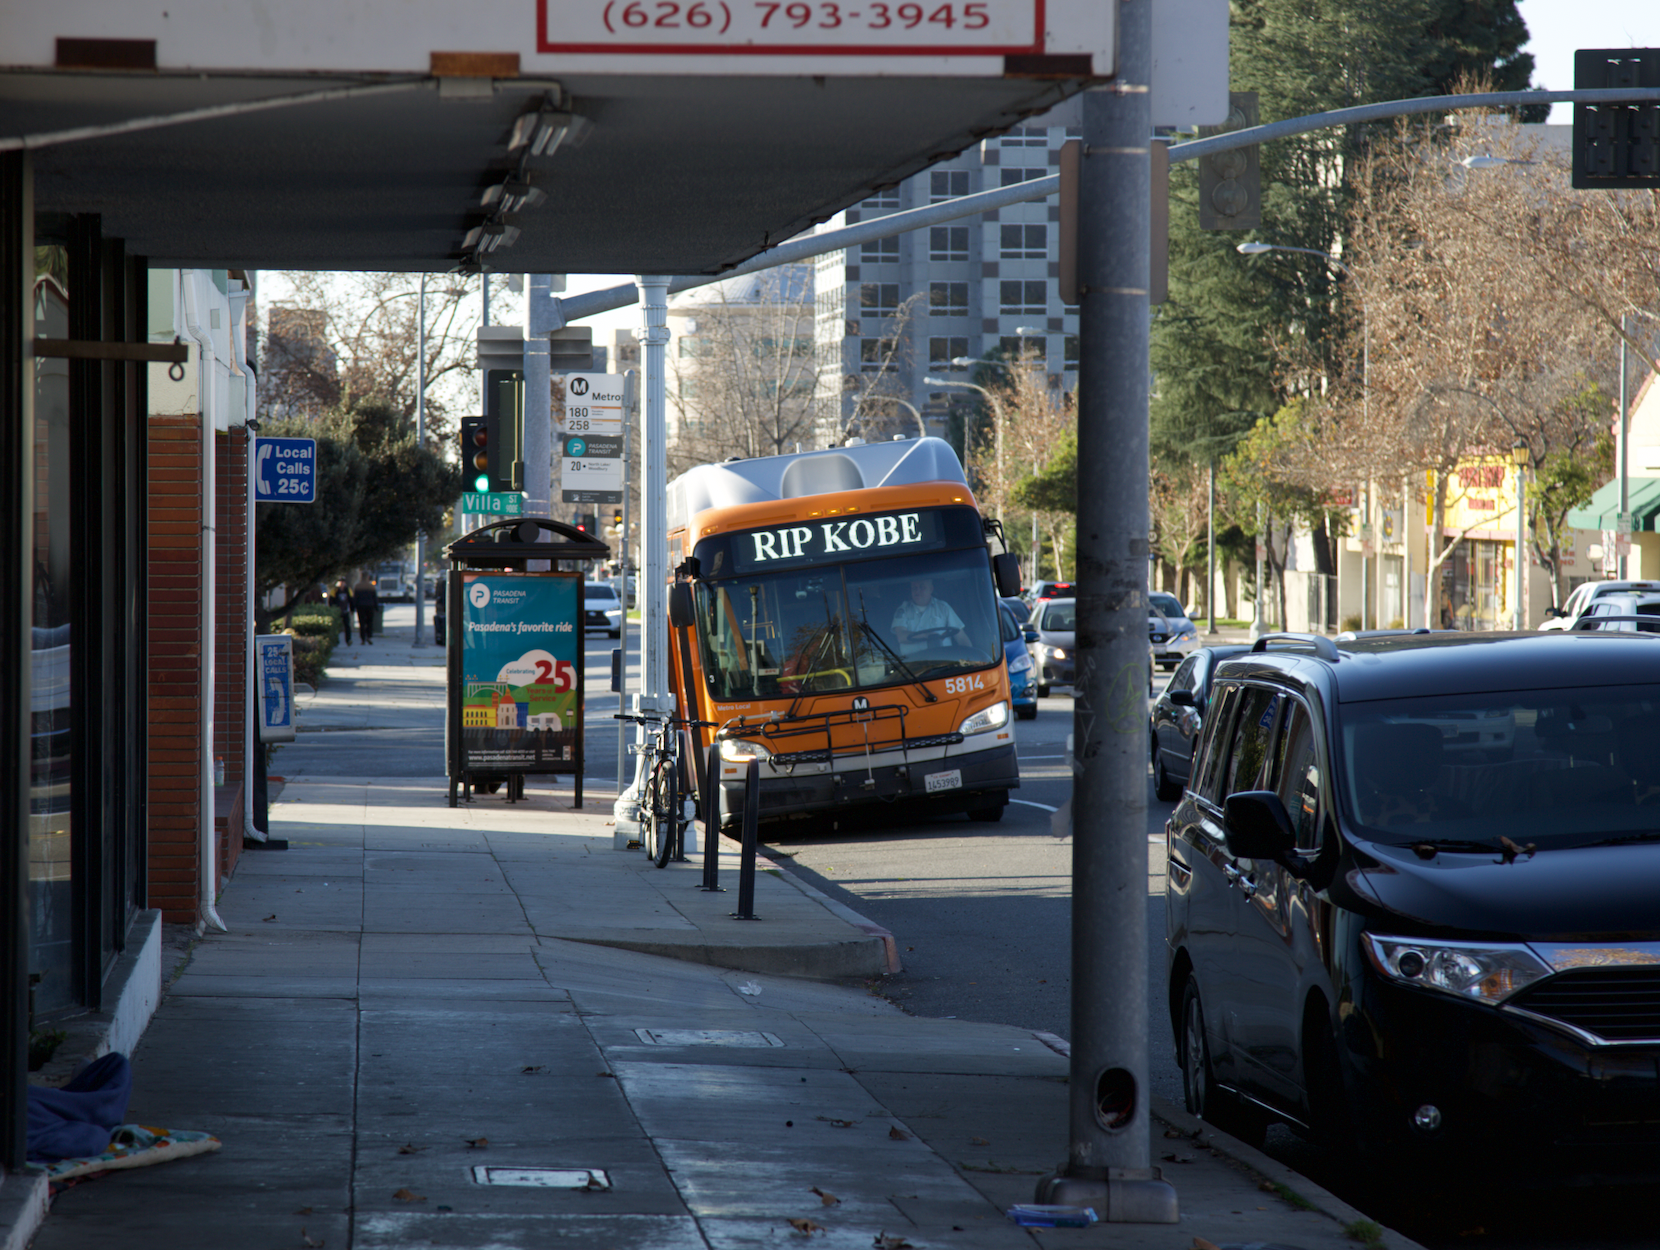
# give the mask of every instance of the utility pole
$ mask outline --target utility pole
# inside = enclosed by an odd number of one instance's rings
[[[425,301],[426,275],[422,273],[419,280],[418,301],[418,336],[416,442],[418,448],[425,450],[425,397],[426,375],[425,367],[426,341]],[[424,647],[424,568],[426,535],[423,530],[417,534],[416,547],[414,600],[415,619],[413,647]]]
[[[1208,634],[1214,637],[1217,633],[1215,598],[1216,576],[1214,515],[1215,509],[1215,463],[1213,455],[1208,464],[1207,489],[1207,568],[1206,601],[1208,617]]]
[[[1177,1223],[1177,1193],[1151,1166],[1146,871],[1146,731],[1148,495],[1148,421],[1151,7],[1154,0],[1122,0],[1118,5],[1118,76],[1111,86],[1083,94],[1083,135],[1078,204],[1080,320],[1078,480],[1091,485],[1078,499],[1078,655],[1074,731],[1072,969],[1068,1157],[1061,1170],[1038,1183],[1037,1202],[1092,1206],[1108,1222]]]

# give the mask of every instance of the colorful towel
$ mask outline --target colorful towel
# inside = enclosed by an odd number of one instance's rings
[[[65,1159],[35,1165],[35,1169],[54,1184],[79,1176],[99,1172],[148,1166],[178,1158],[217,1151],[221,1148],[220,1140],[204,1132],[172,1130],[128,1123],[116,1129],[106,1149],[101,1154]]]

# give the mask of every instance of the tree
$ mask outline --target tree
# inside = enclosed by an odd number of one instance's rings
[[[698,464],[785,453],[815,440],[814,400],[819,374],[815,348],[810,266],[795,264],[722,283],[675,304],[675,314],[690,314],[679,335],[679,351],[670,361],[668,385],[676,419],[668,458],[670,477]]]
[[[280,585],[296,589],[389,558],[408,546],[420,532],[441,530],[446,512],[461,490],[460,471],[429,448],[418,447],[396,408],[384,400],[364,400],[357,404],[330,409],[313,418],[290,416],[266,423],[263,434],[317,439],[316,504],[261,504],[256,507],[256,579],[262,593]]]
[[[313,417],[375,397],[390,404],[404,426],[413,430],[416,414],[420,332],[419,275],[402,273],[337,274],[286,272],[277,275],[291,292],[270,308],[258,382],[258,405],[270,418]],[[477,279],[447,275],[426,281],[426,429],[440,439],[450,431],[450,415],[461,403],[472,404],[479,303]]]
[[[1341,331],[1349,316],[1339,271],[1314,257],[1273,256],[1248,265],[1234,252],[1237,234],[1197,229],[1197,171],[1185,162],[1171,172],[1170,299],[1159,310],[1153,329],[1152,362],[1157,381],[1150,438],[1154,454],[1202,463],[1226,456],[1253,426],[1299,394],[1315,394],[1352,368]],[[1234,0],[1230,28],[1231,85],[1257,93],[1263,123],[1369,102],[1441,93],[1463,76],[1485,73],[1496,89],[1523,89],[1532,70],[1531,57],[1519,51],[1528,36],[1513,0]],[[1375,135],[1371,127],[1349,127],[1280,140],[1261,149],[1264,235],[1272,243],[1343,253],[1352,197],[1351,176]],[[1302,344],[1292,367],[1275,356],[1293,342]]]

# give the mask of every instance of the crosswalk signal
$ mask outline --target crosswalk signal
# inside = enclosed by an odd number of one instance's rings
[[[460,424],[461,462],[465,481],[469,482],[473,491],[481,493],[491,490],[489,421],[483,417],[463,417]]]

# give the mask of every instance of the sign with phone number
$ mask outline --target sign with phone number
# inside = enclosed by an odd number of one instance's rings
[[[590,0],[559,5],[556,39],[550,31],[549,0],[540,0],[538,47],[540,52],[601,53],[605,52],[902,55],[935,54],[994,55],[1044,52],[1042,0]]]

